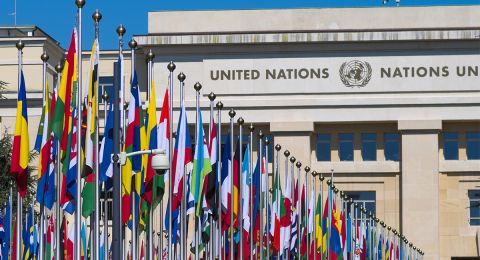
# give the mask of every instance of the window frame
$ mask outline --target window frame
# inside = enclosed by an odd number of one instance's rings
[[[466,142],[465,146],[467,158],[467,160],[479,160],[480,158],[480,132],[479,132],[470,131],[465,133],[465,138]],[[474,153],[475,151],[471,152],[472,148],[476,148],[477,145],[479,150],[476,151],[477,155]]]
[[[323,162],[327,161],[331,161],[332,141],[332,135],[329,133],[317,133],[316,138],[316,145],[315,149],[316,157],[317,161],[321,161]],[[328,146],[328,151],[325,155],[324,154],[325,158],[321,158],[322,153],[319,151],[324,149],[319,149],[320,145],[324,145]],[[321,138],[322,136],[328,138]]]
[[[446,160],[459,160],[459,133],[457,132],[444,132],[442,133],[443,145],[443,159]],[[454,144],[456,147],[455,151],[450,151],[450,148],[447,149],[447,143],[450,144]],[[455,135],[456,136],[455,138],[451,137]],[[455,152],[452,155],[451,152]]]
[[[365,161],[377,161],[377,134],[375,133],[361,133],[361,152],[362,160]],[[369,151],[369,147],[372,143],[374,144],[373,155],[371,158],[369,153],[373,151]]]
[[[355,141],[355,137],[354,133],[339,133],[338,136],[338,150],[339,160],[342,161],[351,162],[349,161],[354,161]],[[344,157],[342,146],[343,145],[341,144],[346,145],[351,142],[351,149],[349,146],[349,151],[351,150],[351,160],[347,158],[350,158],[348,157]],[[342,137],[351,136],[351,140],[342,139]]]
[[[478,215],[479,216],[472,217],[472,212],[471,210],[472,206],[472,202],[477,202],[477,205],[480,209],[480,190],[476,189],[471,189],[467,191],[467,193],[469,204],[468,209],[469,207],[468,221],[470,226],[480,226],[480,210],[479,208]],[[478,197],[472,199],[472,196],[470,195],[471,191],[473,193],[475,192],[479,194]],[[477,223],[476,224],[472,224],[472,219],[477,221]]]

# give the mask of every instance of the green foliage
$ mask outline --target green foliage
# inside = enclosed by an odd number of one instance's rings
[[[16,185],[10,174],[10,166],[12,150],[12,136],[4,130],[3,136],[0,140],[0,204],[0,208],[4,208],[8,199],[10,192],[11,188],[13,193],[12,199],[13,203],[13,211],[14,213],[16,208],[17,202],[17,190]],[[36,183],[36,176],[32,176],[32,172],[37,168],[30,165],[27,167],[28,181],[28,192],[23,204],[23,209],[24,215],[27,211],[30,204],[31,206],[35,199]],[[30,154],[30,161],[38,155],[33,150]]]
[[[3,96],[3,92],[7,87],[8,83],[4,81],[0,80],[0,99],[6,98]]]

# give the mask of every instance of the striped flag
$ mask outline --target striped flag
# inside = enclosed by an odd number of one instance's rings
[[[208,152],[208,148],[204,134],[203,124],[201,112],[199,107],[197,107],[197,111],[198,119],[196,133],[196,140],[195,153],[193,165],[192,187],[192,193],[194,196],[194,200],[196,204],[196,216],[200,216],[200,212],[202,204],[203,191],[205,176],[212,171],[211,163]]]
[[[22,198],[25,198],[27,189],[27,180],[28,178],[26,170],[28,166],[29,156],[29,147],[28,124],[27,104],[25,83],[23,73],[23,71],[21,71],[18,93],[16,118],[12,152],[10,174],[16,180],[18,192],[19,192]]]
[[[95,39],[92,48],[90,59],[90,67],[87,86],[85,89],[85,102],[87,110],[87,116],[86,120],[87,125],[85,139],[85,164],[84,171],[85,181],[81,196],[83,200],[82,211],[82,216],[85,217],[89,216],[95,209],[95,176],[94,167],[97,160],[97,152],[94,148],[95,136],[97,129],[96,123],[97,121],[97,105],[98,83],[99,48],[97,39]]]
[[[48,260],[52,260],[54,256],[54,248],[53,244],[54,234],[54,215],[52,214],[49,220],[48,227],[47,225],[47,230],[45,238],[46,238],[45,255],[45,259]]]
[[[190,137],[188,129],[188,125],[185,107],[183,100],[181,102],[181,108],[178,126],[177,129],[177,136],[175,140],[175,146],[172,163],[173,196],[172,201],[172,209],[176,210],[180,204],[182,200],[183,180],[183,176],[186,166],[192,162],[191,153],[191,148]]]
[[[64,153],[67,148],[67,141],[69,130],[69,119],[71,116],[71,111],[70,104],[71,106],[73,86],[76,84],[77,71],[76,38],[76,29],[74,29],[72,33],[71,40],[65,63],[63,68],[60,86],[58,92],[57,104],[56,104],[54,113],[52,119],[52,130],[61,142],[61,149]]]
[[[128,110],[128,123],[125,140],[124,152],[129,153],[142,150],[141,143],[141,126],[143,119],[141,116],[139,87],[138,84],[136,72],[135,71],[131,83],[130,100]],[[125,224],[129,219],[131,211],[131,196],[130,196],[132,185],[132,177],[139,172],[141,175],[143,155],[135,155],[137,156],[127,157],[125,165],[122,168],[122,223]]]
[[[49,173],[50,160],[51,146],[49,123],[49,99],[48,80],[44,86],[45,100],[43,107],[42,117],[39,126],[38,132],[41,132],[40,137],[40,142],[38,152],[39,152],[38,179],[37,184],[36,199],[42,206],[44,203],[44,195],[47,188],[47,181]]]
[[[230,159],[231,155],[231,142],[230,138],[226,138],[226,141],[223,149],[221,167],[221,189],[222,193],[221,195],[222,213],[221,218],[222,216],[222,232],[226,231],[230,225],[231,197],[231,182],[232,178],[230,174],[230,169],[232,164]]]
[[[156,130],[157,136],[156,140],[158,149],[162,149],[166,151],[166,155],[169,156],[169,139],[170,135],[169,122],[170,122],[169,115],[169,95],[168,88],[165,92],[159,123]],[[155,175],[153,180],[152,189],[152,208],[155,208],[159,204],[161,199],[163,196],[165,188],[165,179],[169,179],[169,172],[168,169],[163,176],[159,176]],[[152,132],[150,137],[150,143],[152,143],[152,139],[155,138],[151,136],[155,132]],[[153,81],[152,84],[153,87]]]
[[[62,181],[61,204],[63,209],[69,214],[73,214],[75,210],[76,191],[77,187],[76,179],[77,163],[77,139],[76,135],[77,129],[78,112],[75,99],[72,99],[72,117],[69,118],[69,132],[67,140],[67,146],[69,149],[67,150],[63,160],[62,169],[63,176],[62,177]],[[76,92],[76,87],[75,85],[73,93],[75,96]]]

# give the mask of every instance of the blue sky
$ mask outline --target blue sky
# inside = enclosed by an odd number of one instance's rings
[[[383,7],[382,0],[250,0],[138,0],[134,1],[122,0],[86,0],[83,16],[84,49],[89,49],[93,36],[94,31],[91,16],[95,9],[99,9],[103,16],[100,29],[100,45],[102,49],[116,49],[118,45],[115,29],[121,22],[127,28],[126,41],[130,39],[133,34],[147,34],[147,11],[162,10],[201,10],[224,9],[251,9],[282,8],[320,8],[343,7]],[[53,0],[43,1],[17,0],[17,25],[37,25],[61,43],[63,47],[67,46],[72,29],[76,21],[76,8],[73,0]],[[480,4],[480,0],[401,0],[400,6],[419,6],[442,5],[463,5]],[[0,25],[13,25],[14,21],[12,14],[14,9],[14,0],[0,0]],[[390,1],[385,5],[395,9],[395,0],[389,0]]]

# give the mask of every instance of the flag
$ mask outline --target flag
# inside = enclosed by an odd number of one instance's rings
[[[157,136],[156,140],[158,149],[162,149],[166,151],[166,156],[169,157],[169,146],[170,130],[169,126],[170,122],[169,115],[169,95],[168,89],[165,91],[159,123],[157,125],[157,131],[156,129]],[[165,186],[165,179],[169,180],[169,170],[167,170],[163,176],[154,175],[152,187],[152,208],[155,208],[159,203],[164,194]],[[151,140],[156,138],[151,135],[155,132],[152,130],[150,134],[150,143],[154,143]],[[150,129],[150,125],[148,129]],[[153,81],[152,86],[153,88]]]
[[[297,243],[298,235],[297,224],[299,220],[299,212],[300,208],[298,194],[298,178],[295,184],[293,192],[293,197],[292,206],[293,206],[295,210],[291,212],[291,216],[292,220],[290,230],[291,230],[289,251],[293,254],[295,254],[297,250]]]
[[[69,131],[67,141],[67,145],[68,149],[64,157],[62,167],[62,174],[63,172],[62,181],[61,204],[63,209],[69,214],[73,214],[75,210],[76,193],[77,185],[76,181],[77,163],[77,128],[76,126],[78,118],[78,110],[76,104],[76,99],[72,99],[72,117],[69,118]],[[74,88],[73,95],[77,94],[76,93],[76,85]]]
[[[93,171],[97,162],[97,151],[95,151],[95,137],[97,129],[97,114],[98,76],[99,48],[97,39],[95,39],[92,48],[90,59],[90,65],[87,88],[85,88],[86,92],[85,102],[87,109],[87,116],[86,120],[87,125],[85,137],[85,162],[84,173],[85,179],[84,186],[82,190],[82,216],[85,217],[89,216],[95,209],[95,174],[99,174]]]
[[[200,216],[200,214],[203,191],[205,176],[212,171],[211,163],[208,152],[208,148],[204,134],[202,117],[200,107],[197,107],[198,123],[197,121],[196,138],[195,153],[193,165],[192,187],[192,193],[194,196],[194,200],[196,204],[196,216]]]
[[[54,215],[52,214],[50,218],[48,223],[47,230],[45,238],[46,238],[45,255],[45,259],[48,260],[52,260],[54,255],[53,251],[54,247],[53,248],[54,230]]]
[[[22,259],[26,260],[31,258],[29,257],[33,257],[33,253],[31,250],[31,244],[33,244],[33,237],[31,238],[33,234],[33,228],[34,230],[33,223],[33,209],[31,206],[28,211],[28,215],[26,221],[23,226],[22,236],[23,246],[22,245],[23,249],[22,248],[23,254]]]
[[[71,40],[65,63],[62,71],[62,75],[58,95],[57,102],[52,119],[52,131],[56,134],[57,139],[61,141],[61,148],[64,153],[67,148],[67,142],[69,123],[69,119],[71,116],[71,106],[73,86],[76,84],[77,70],[77,64],[76,43],[77,41],[76,30],[74,29],[71,36]]]
[[[192,162],[191,153],[191,146],[185,107],[183,100],[182,99],[181,104],[180,115],[177,128],[177,136],[175,140],[175,146],[172,163],[172,183],[173,189],[172,208],[173,210],[177,209],[180,204],[182,200],[183,180],[183,176],[186,166]]]
[[[342,251],[341,244],[341,227],[340,212],[338,212],[336,206],[335,202],[333,202],[332,212],[331,219],[330,238],[329,243],[330,255],[332,259],[336,259],[341,256]]]
[[[206,183],[205,197],[209,208],[214,219],[216,219],[218,215],[218,203],[219,199],[217,191],[218,182],[219,176],[217,176],[217,160],[218,146],[216,134],[216,127],[215,122],[212,117],[212,121],[210,125],[209,144],[209,148],[208,152],[210,156],[210,159],[212,171],[206,176]]]
[[[259,194],[261,190],[260,189],[260,182],[261,184],[260,177],[260,160],[257,160],[256,166],[255,166],[252,179],[252,193],[251,195],[253,199],[253,203],[252,207],[253,207],[251,219],[251,224],[252,222],[254,226],[253,231],[253,242],[256,244],[260,239],[260,233],[259,235],[260,227],[259,217],[260,211],[259,213],[260,205],[260,198]]]
[[[87,249],[88,247],[86,235],[86,229],[85,224],[86,223],[82,222],[81,227],[81,246],[80,244],[81,249],[80,256],[81,254],[81,259],[83,259],[88,256]]]
[[[135,71],[131,83],[130,100],[128,108],[128,123],[123,151],[129,153],[142,150],[141,135],[141,127],[143,124],[143,120],[141,108],[139,89],[136,72]],[[141,173],[143,156],[141,155],[134,155],[136,156],[127,157],[125,165],[122,168],[122,222],[124,225],[128,221],[131,211],[131,196],[130,196],[132,185],[132,176]]]
[[[74,253],[75,245],[74,247],[75,235],[75,225],[70,225],[70,227],[68,230],[68,234],[65,238],[64,236],[65,250],[65,259],[68,260],[73,260],[74,258]],[[66,222],[64,219],[64,223]],[[66,231],[66,226],[65,229]]]
[[[29,159],[29,146],[28,123],[27,104],[25,83],[23,73],[21,70],[20,82],[18,90],[17,109],[15,126],[13,143],[12,152],[10,173],[16,181],[18,191],[23,199],[26,197],[27,185],[28,176],[26,170]]]
[[[231,197],[231,174],[230,176],[231,158],[231,143],[230,138],[226,138],[221,159],[222,159],[221,164],[221,187],[222,195],[221,193],[222,215],[222,232],[226,231],[230,225]]]
[[[105,241],[103,233],[105,232],[105,230],[103,224],[100,228],[100,237],[99,248],[100,256],[99,260],[104,260],[104,253],[103,253],[105,249]]]
[[[147,131],[147,137],[148,149],[152,149],[151,150],[159,148],[158,135],[158,126],[156,120],[156,99],[154,83],[153,79],[151,83],[150,96],[146,117]],[[155,170],[151,167],[151,162],[153,155],[148,155],[148,159],[147,164],[145,182],[145,192],[143,196],[146,201],[151,205],[152,204],[153,186],[156,177]],[[164,184],[162,183],[161,187],[163,196]],[[158,202],[161,198],[157,198]],[[163,182],[163,175],[162,177],[162,182]],[[168,150],[168,148],[165,149]]]
[[[110,103],[106,112],[106,121],[105,125],[104,136],[102,140],[100,149],[99,158],[100,163],[99,168],[100,172],[99,173],[99,179],[102,183],[113,177],[113,165],[111,162],[111,156],[113,152],[113,105]]]
[[[253,242],[249,240],[250,226],[251,225],[250,221],[250,209],[251,205],[250,198],[250,187],[251,183],[250,176],[250,160],[249,145],[247,144],[244,154],[241,169],[242,178],[241,187],[242,188],[241,201],[242,212],[241,221],[243,221],[243,231],[244,245],[243,247],[244,251],[244,257],[248,257],[250,254],[250,243]]]
[[[10,233],[11,224],[10,220],[11,216],[11,211],[10,213],[11,207],[11,198],[10,195],[6,205],[4,214],[3,215],[3,223],[2,221],[4,231],[3,233],[3,237],[1,246],[1,250],[2,256],[8,257],[7,256],[9,255],[10,243],[11,231]]]
[[[140,256],[139,260],[145,260],[145,256],[144,245],[144,241],[142,240],[140,251]]]
[[[50,133],[48,125],[49,119],[49,114],[48,109],[49,105],[48,88],[48,81],[44,85],[45,100],[42,111],[42,115],[38,129],[37,138],[35,142],[35,150],[39,153],[38,164],[38,168],[37,170],[38,174],[37,187],[36,198],[37,202],[43,205],[44,201],[45,187],[47,183],[48,169],[49,165],[50,153],[50,143],[49,141]]]
[[[281,189],[279,181],[279,175],[278,171],[275,175],[275,178],[273,186],[272,203],[273,212],[272,217],[272,228],[270,232],[272,235],[272,240],[273,248],[277,251],[281,250],[280,245],[280,239],[281,241],[280,232],[280,204],[283,204],[283,199],[281,195],[282,192]]]

